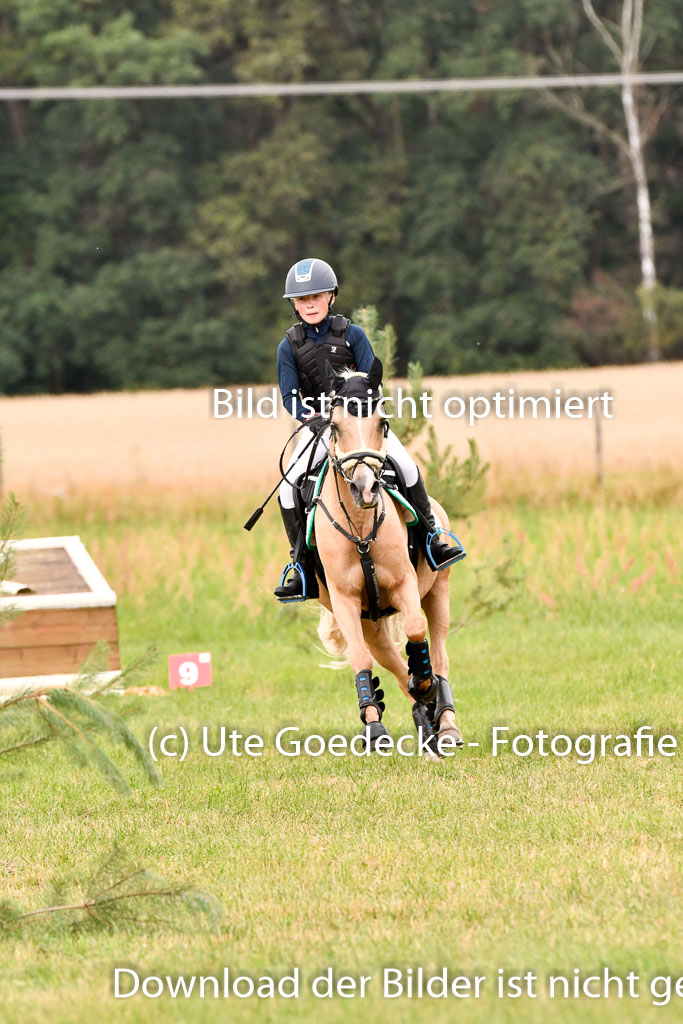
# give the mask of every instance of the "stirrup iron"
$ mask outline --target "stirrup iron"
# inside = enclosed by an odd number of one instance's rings
[[[280,587],[284,585],[291,571],[298,573],[302,583],[302,595],[293,597],[276,597],[282,603],[293,603],[306,600],[308,596],[306,573],[299,562],[289,562],[285,568],[282,574],[279,585]]]
[[[439,571],[448,568],[466,557],[466,552],[456,535],[451,531],[443,527],[437,527],[437,529],[427,533],[425,540],[425,547],[427,559],[431,567],[435,571]],[[453,545],[453,557],[439,565],[436,564],[432,556],[431,549],[432,542],[441,534],[446,534],[452,538],[456,543],[457,547]]]

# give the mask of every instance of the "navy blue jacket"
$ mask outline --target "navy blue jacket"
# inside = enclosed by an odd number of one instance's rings
[[[279,386],[285,408],[293,416],[303,422],[309,413],[300,401],[300,382],[298,370],[289,340],[285,337],[279,344],[277,352],[277,363]],[[348,330],[347,337],[354,362],[358,371],[368,373],[375,357],[367,336],[359,325],[351,324]],[[325,340],[329,330],[330,318],[326,317],[319,325],[304,324],[307,337],[315,342]]]

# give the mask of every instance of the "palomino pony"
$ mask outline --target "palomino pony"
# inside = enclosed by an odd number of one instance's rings
[[[378,411],[382,365],[377,358],[369,374],[347,372],[334,376],[330,447],[330,467],[316,502],[315,539],[326,577],[327,590],[321,585],[319,601],[324,606],[318,635],[330,653],[345,654],[352,666],[367,743],[373,748],[381,736],[389,735],[381,720],[385,705],[372,673],[374,661],[393,674],[413,707],[413,718],[428,759],[435,759],[438,753],[463,744],[455,723],[453,697],[447,680],[449,668],[446,640],[450,622],[449,597],[449,569],[433,572],[421,551],[416,571],[411,563],[407,543],[406,509],[384,489],[379,477],[385,460],[388,422]],[[407,665],[391,635],[390,616],[400,612],[407,641]],[[432,499],[432,509],[441,526],[448,530],[449,524],[444,510]],[[371,589],[375,598],[375,622],[371,617]],[[432,652],[426,637],[428,625]]]

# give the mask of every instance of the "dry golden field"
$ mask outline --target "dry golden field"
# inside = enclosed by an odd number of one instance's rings
[[[205,495],[270,489],[277,477],[277,457],[290,429],[290,418],[280,407],[278,419],[213,419],[211,412],[211,390],[0,398],[0,427],[4,456],[3,489],[25,496],[124,493],[165,491],[172,495]],[[433,392],[434,425],[442,443],[451,443],[457,454],[467,454],[466,437],[475,437],[483,457],[491,461],[491,496],[562,492],[589,485],[595,476],[595,425],[593,419],[497,419],[493,414],[471,427],[461,419],[449,419],[440,411],[444,396],[455,391],[473,396],[514,388],[517,394],[553,394],[560,387],[564,396],[608,392],[613,396],[613,419],[602,420],[605,479],[667,481],[667,486],[683,477],[683,363],[425,379],[425,386]],[[425,445],[418,439],[413,448],[418,456]]]

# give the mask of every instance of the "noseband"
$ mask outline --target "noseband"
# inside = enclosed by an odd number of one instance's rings
[[[385,428],[385,438],[380,449],[356,449],[346,452],[341,449],[335,443],[334,455],[330,451],[330,457],[335,470],[349,485],[352,481],[351,477],[358,465],[366,465],[378,481],[384,467],[387,455],[386,436]],[[388,421],[384,420],[385,424],[388,425]]]

